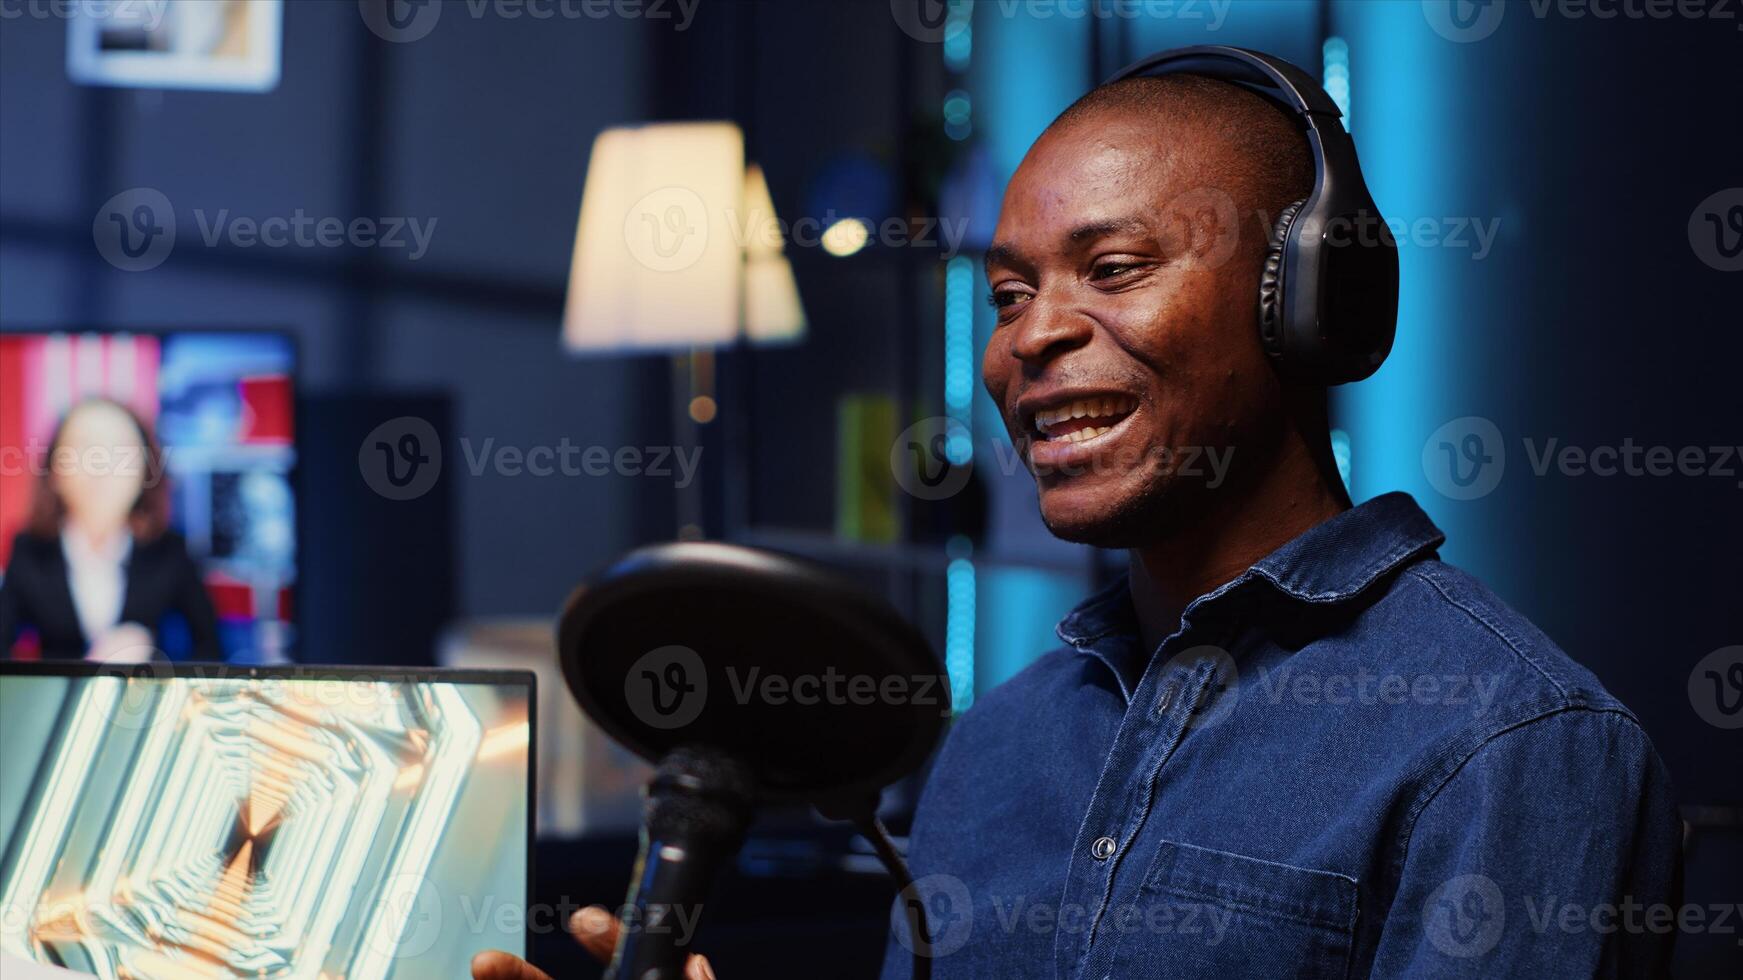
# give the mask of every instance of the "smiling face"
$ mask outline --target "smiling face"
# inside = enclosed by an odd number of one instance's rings
[[[1158,540],[1201,513],[1212,494],[1231,492],[1275,454],[1286,429],[1284,391],[1258,339],[1257,287],[1274,201],[1257,200],[1234,147],[1201,122],[1114,107],[1066,114],[1031,149],[1008,187],[986,268],[998,322],[983,359],[984,384],[1001,409],[1011,438],[1037,480],[1043,521],[1060,538],[1108,547],[1136,547]]]

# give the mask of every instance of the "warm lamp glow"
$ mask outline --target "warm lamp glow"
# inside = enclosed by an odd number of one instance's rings
[[[858,218],[849,217],[837,221],[824,231],[821,240],[822,248],[832,256],[845,257],[856,253],[865,247],[869,240],[869,230],[864,222]]]
[[[739,332],[744,253],[734,222],[741,207],[745,177],[742,132],[730,122],[650,125],[606,130],[594,142],[586,180],[566,310],[564,336],[568,348],[576,350],[660,349],[728,344]]]
[[[757,344],[799,339],[807,326],[791,266],[783,254],[784,236],[761,168],[743,164],[743,133],[732,123],[684,123],[609,129],[595,140],[587,173],[565,317],[564,338],[570,350],[682,349],[728,345],[742,334]]]
[[[747,219],[744,318],[745,335],[754,343],[764,344],[794,341],[802,338],[807,325],[792,266],[782,253],[784,239],[764,174],[758,165],[747,166],[744,203]]]

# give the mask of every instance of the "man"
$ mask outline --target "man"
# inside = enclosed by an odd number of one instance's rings
[[[1666,969],[1670,931],[1659,914],[1677,902],[1680,829],[1665,769],[1633,716],[1537,630],[1476,582],[1435,558],[1443,536],[1408,496],[1390,493],[1353,508],[1332,465],[1323,388],[1291,382],[1274,370],[1258,336],[1255,298],[1274,218],[1313,187],[1311,151],[1287,111],[1226,81],[1174,74],[1103,85],[1063,113],[1032,147],[1009,185],[986,269],[999,321],[983,358],[984,381],[1037,482],[1042,518],[1059,538],[1130,551],[1129,575],[1076,608],[1057,629],[1066,645],[985,696],[954,726],[930,774],[912,832],[910,858],[931,935],[917,940],[898,924],[884,964],[885,978],[908,977],[913,947],[930,956],[932,977],[1516,977],[1657,976]]]

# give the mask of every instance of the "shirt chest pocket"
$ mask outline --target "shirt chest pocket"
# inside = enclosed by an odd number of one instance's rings
[[[1345,875],[1296,867],[1180,843],[1163,842],[1132,904],[1107,909],[1101,927],[1112,933],[1114,953],[1108,975],[1116,978],[1150,976],[1228,980],[1236,978],[1345,978],[1348,973],[1358,907],[1357,882]]]

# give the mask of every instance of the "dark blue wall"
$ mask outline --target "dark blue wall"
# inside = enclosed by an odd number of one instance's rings
[[[1163,45],[1212,42],[1267,46],[1315,68],[1322,33],[1349,42],[1354,131],[1382,208],[1403,221],[1482,221],[1497,232],[1489,251],[1406,243],[1399,351],[1377,378],[1337,395],[1338,424],[1350,434],[1355,496],[1410,489],[1451,535],[1446,555],[1486,579],[1642,713],[1690,802],[1743,800],[1743,734],[1703,723],[1688,699],[1689,670],[1705,654],[1743,639],[1743,497],[1735,478],[1533,475],[1526,444],[1712,446],[1741,442],[1739,276],[1703,265],[1686,236],[1694,208],[1713,192],[1743,184],[1743,138],[1732,95],[1743,48],[1737,19],[1569,16],[1560,4],[1512,3],[1492,33],[1464,41],[1436,33],[1422,3],[1238,2],[1221,20],[1024,18],[1020,6],[983,4],[966,82],[945,78],[938,48],[897,31],[885,3],[704,4],[688,31],[640,20],[469,17],[457,3],[426,39],[394,45],[369,34],[351,2],[287,4],[283,82],[268,95],[98,90],[67,83],[63,22],[22,16],[0,25],[0,326],[278,326],[300,337],[306,390],[451,394],[456,438],[503,443],[638,445],[667,441],[666,365],[658,359],[573,360],[558,352],[557,327],[588,145],[602,126],[634,119],[737,116],[770,174],[779,211],[805,214],[807,184],[840,148],[907,167],[944,87],[968,83],[999,180],[1035,133],[1107,65]],[[900,377],[922,394],[939,388],[937,290],[914,290],[902,256],[838,262],[809,249],[793,255],[814,327],[806,347],[739,360],[755,423],[751,517],[828,528],[834,395]],[[454,484],[455,616],[549,613],[583,571],[633,543],[672,534],[670,490],[642,481],[484,476]],[[116,272],[91,249],[90,218],[113,193],[141,185],[164,191],[186,223],[195,209],[247,215],[406,215],[440,220],[430,253],[418,262],[384,251],[179,249],[152,275]],[[1421,460],[1441,425],[1468,415],[1493,421],[1508,453],[1505,476],[1490,494],[1468,501],[1441,494]],[[992,553],[1069,568],[1076,554],[1043,546],[1021,480],[994,483]],[[1070,577],[1010,582],[1014,602],[1035,610],[1069,602]],[[998,574],[987,572],[981,618],[999,615]],[[306,523],[320,521],[320,493],[301,501]]]
[[[644,445],[666,441],[664,415],[639,411],[649,364],[565,358],[557,334],[588,149],[599,128],[647,116],[646,55],[649,25],[619,20],[534,20],[460,16],[459,4],[421,41],[392,45],[365,30],[354,2],[287,3],[282,82],[271,93],[145,92],[77,87],[66,80],[64,20],[20,15],[0,22],[0,326],[283,327],[300,339],[303,391],[447,392],[454,398],[454,442],[536,445]],[[625,518],[651,491],[630,481],[462,475],[461,459],[452,459],[458,606],[447,615],[550,614],[586,570],[655,531]],[[403,216],[437,221],[427,254],[409,262],[406,250],[205,248],[194,214],[240,216]],[[166,264],[148,273],[118,272],[92,249],[91,218],[113,194],[142,185],[163,191],[178,214],[178,245]],[[300,500],[305,527],[320,521],[322,496]],[[308,575],[344,575],[344,569],[304,569]]]

